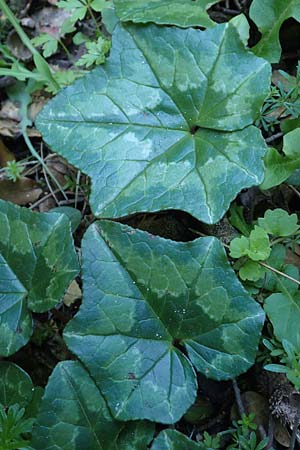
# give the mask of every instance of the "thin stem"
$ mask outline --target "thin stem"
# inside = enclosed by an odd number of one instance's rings
[[[43,69],[48,73],[46,73],[48,82],[52,85],[52,87],[59,91],[60,87],[56,81],[53,77],[51,71],[47,62],[40,54],[34,46],[29,38],[20,25],[18,21],[4,0],[0,0],[0,7],[4,13],[6,17],[10,22],[19,36],[22,42],[29,50],[33,54],[35,64],[38,70],[37,61],[43,65]]]
[[[288,187],[292,190],[293,190],[293,191],[300,199],[300,194],[298,190],[293,186],[289,184],[288,183]]]
[[[38,153],[34,148],[26,132],[26,130],[23,130],[22,132],[24,140],[28,147],[33,157],[37,159],[44,169],[49,176],[59,189],[66,200],[68,200],[68,198],[65,193],[62,186],[60,184],[43,160]]]
[[[52,192],[50,192],[44,196],[43,197],[39,199],[28,208],[31,209],[31,210],[35,208],[45,201],[47,199],[52,196]],[[61,191],[58,189],[57,188],[54,192],[55,194]]]
[[[276,269],[261,261],[257,261],[260,265],[279,275],[280,275],[285,278],[290,280],[290,281],[294,282],[299,285],[300,285],[300,282],[294,278]],[[200,235],[202,237],[207,237],[209,236],[191,228],[189,228],[189,230],[196,234]],[[231,247],[223,242],[222,241],[223,246],[227,248],[228,249]]]
[[[297,434],[299,422],[300,420],[300,408],[298,404],[298,408],[297,411],[293,425],[293,430],[291,439],[290,443],[289,450],[294,450],[295,445],[296,441]]]
[[[265,139],[266,144],[267,143],[270,143],[282,137],[283,135],[283,133],[281,132],[279,132]]]
[[[75,203],[75,199],[67,199],[69,200],[65,200],[59,201],[59,206],[63,206],[71,204],[74,204]],[[78,201],[83,201],[85,197],[83,196],[79,196],[77,200]]]
[[[97,31],[99,34],[100,35],[101,35],[101,31],[97,21],[91,7],[90,6],[88,1],[87,4],[87,8],[91,17],[95,24]]]
[[[70,62],[74,65],[75,63],[75,61],[72,55],[67,48],[61,39],[58,39],[58,41],[61,46],[65,52]]]
[[[80,182],[81,172],[79,171],[78,170],[76,180],[75,197],[75,208],[77,208],[78,198],[79,190],[79,186]]]
[[[266,450],[272,450],[270,449],[274,448],[274,421],[272,416],[270,415],[269,419],[268,434],[268,441],[267,445]]]
[[[259,264],[264,267],[279,275],[283,276],[284,278],[288,279],[293,282],[299,285],[300,285],[300,282],[294,278],[288,275],[283,272],[279,271],[279,270],[274,268],[263,262],[259,261],[258,262]]]
[[[272,246],[278,243],[285,241],[287,238],[285,237],[279,237],[281,238],[274,239],[274,240],[270,242],[270,246]]]
[[[29,70],[25,69],[24,68],[24,72],[22,72],[15,70],[7,68],[0,68],[0,76],[4,76],[13,77],[19,80],[20,74],[23,80],[24,78],[24,77],[36,80],[37,81],[44,81],[44,78],[38,73],[30,72]]]
[[[246,413],[241,397],[240,389],[239,388],[236,379],[233,379],[232,382],[235,395],[236,401],[238,408],[240,416],[241,418],[242,416],[242,415]]]
[[[31,41],[20,25],[17,19],[6,3],[5,0],[0,0],[0,6],[6,17],[10,22],[19,36],[23,44],[29,49],[32,54],[36,54],[39,53],[33,45]]]
[[[234,3],[238,10],[241,10],[242,8],[240,2],[239,4],[239,0],[233,0]]]
[[[53,189],[52,188],[51,184],[49,182],[47,174],[45,170],[46,164],[42,166],[42,168],[46,183],[49,190],[57,205],[58,205],[58,200]],[[41,144],[41,158],[44,159],[43,156],[43,147]]]

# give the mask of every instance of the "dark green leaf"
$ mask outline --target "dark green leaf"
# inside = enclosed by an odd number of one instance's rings
[[[78,264],[71,233],[69,219],[64,214],[52,213],[39,214],[4,201],[0,200],[0,294],[1,298],[0,315],[0,355],[7,356],[15,352],[21,347],[26,344],[32,332],[32,322],[30,310],[36,312],[43,312],[55,306],[62,298],[68,286],[78,272]]]
[[[279,37],[280,28],[284,21],[291,17],[300,22],[300,0],[253,0],[250,9],[250,18],[254,21],[262,35],[262,37],[256,46],[252,50],[259,56],[263,57],[272,63],[278,62],[281,55],[281,49]]]
[[[61,207],[56,207],[52,209],[51,208],[51,212],[56,212],[62,214],[62,213],[66,215],[69,219],[70,220],[72,233],[76,230],[80,223],[82,218],[81,212],[78,210],[74,208],[66,206],[59,206]]]
[[[262,157],[265,151],[265,145],[259,130],[250,125],[258,115],[262,102],[268,91],[270,79],[270,65],[246,50],[233,26],[225,23],[204,32],[192,29],[186,30],[171,27],[143,26],[118,26],[114,32],[112,50],[105,66],[96,69],[70,87],[60,92],[43,110],[38,117],[37,125],[49,145],[92,178],[91,206],[96,216],[111,217],[122,216],[139,211],[153,211],[173,208],[185,210],[205,222],[214,223],[222,217],[232,200],[242,188],[261,183],[263,176]]]
[[[153,22],[159,24],[169,24],[176,25],[180,27],[188,27],[195,26],[210,27],[215,24],[209,17],[207,10],[210,6],[218,2],[218,0],[114,0],[117,15],[118,15],[121,21],[132,21],[136,23],[142,23]]]
[[[32,389],[32,398],[31,400],[26,407],[25,412],[25,418],[36,418],[38,413],[44,391],[44,388],[37,386]]]
[[[153,423],[149,422],[136,421],[127,423],[125,428],[123,429],[118,438],[117,445],[118,450],[145,450],[150,443],[153,439],[155,429],[155,425]]]
[[[153,425],[145,423],[128,424],[127,430],[122,423],[114,420],[111,416],[104,399],[90,375],[79,362],[65,361],[57,365],[50,377],[43,398],[36,426],[34,427],[32,444],[35,450],[83,450],[135,450],[145,450],[153,435]],[[129,436],[131,432],[131,444],[129,448]]]
[[[6,362],[2,361],[0,364],[0,404],[5,408],[17,404],[21,407],[27,406],[30,402],[32,398],[33,394],[33,385],[31,379],[27,373],[22,369],[15,364],[10,362]]]
[[[155,440],[150,450],[199,450],[203,448],[203,447],[189,439],[188,437],[181,433],[175,430],[168,429],[161,432]]]
[[[260,308],[249,296],[237,279],[227,260],[220,242],[214,238],[201,238],[189,243],[176,243],[112,222],[102,222],[91,226],[83,240],[83,265],[84,299],[79,312],[66,328],[64,335],[70,350],[78,356],[95,380],[115,417],[121,420],[147,419],[164,423],[176,422],[195,400],[197,384],[193,366],[207,376],[217,379],[229,379],[248,369],[253,362],[264,317]]]

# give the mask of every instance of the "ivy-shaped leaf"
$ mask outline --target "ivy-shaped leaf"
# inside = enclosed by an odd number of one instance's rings
[[[194,367],[209,377],[217,379],[229,379],[248,369],[254,361],[260,332],[264,318],[261,308],[249,296],[237,279],[227,260],[221,244],[216,238],[201,238],[189,243],[175,243],[117,223],[102,221],[89,227],[83,242],[83,268],[84,300],[79,312],[66,328],[64,336],[70,350],[77,355],[99,387],[114,417],[120,420],[147,419],[164,423],[176,423],[196,398],[197,383]]]
[[[202,450],[203,446],[193,441],[183,434],[175,430],[168,429],[161,432],[154,441],[151,450]]]
[[[176,25],[180,27],[190,27],[195,26],[210,27],[216,24],[209,17],[207,10],[210,6],[218,2],[218,0],[133,0],[114,0],[117,15],[118,15],[121,21],[131,21],[137,23],[142,23],[153,22],[159,24],[169,24]]]
[[[270,65],[246,50],[232,24],[222,24],[206,31],[149,25],[144,27],[133,25],[117,26],[114,32],[111,54],[106,63],[58,94],[41,112],[36,123],[47,143],[70,162],[92,178],[91,206],[96,216],[118,217],[139,211],[154,211],[173,208],[185,210],[208,224],[218,221],[228,208],[231,201],[241,189],[261,183],[264,173],[262,158],[266,147],[258,129],[250,125],[257,116],[270,84]]]
[[[32,398],[34,389],[31,379],[27,373],[22,369],[15,364],[10,362],[6,362],[2,361],[0,364],[0,403],[5,409],[12,405],[17,404],[22,407],[27,406],[30,402]]]
[[[32,445],[35,450],[48,450],[52,449],[63,450],[142,450],[146,449],[153,436],[154,426],[149,423],[130,423],[126,426],[120,422],[115,421],[110,414],[103,397],[89,374],[79,362],[71,361],[64,361],[56,366],[49,379],[41,405],[37,423],[33,431]]]
[[[35,213],[27,209],[0,200],[0,296],[1,300],[0,311],[0,355],[5,356],[11,355],[21,347],[26,344],[32,333],[32,320],[30,311],[43,312],[55,306],[62,298],[66,289],[78,272],[78,263],[71,234],[69,218],[64,214],[52,213]]]
[[[300,23],[300,0],[253,0],[250,9],[250,18],[254,21],[262,35],[262,37],[256,46],[251,49],[258,55],[266,59],[271,63],[275,63],[279,61],[281,54],[281,49],[279,37],[280,28],[284,21],[292,17]]]

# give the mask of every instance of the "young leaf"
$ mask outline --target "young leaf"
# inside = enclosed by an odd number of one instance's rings
[[[68,20],[69,23],[73,23],[73,24],[79,20],[83,20],[87,12],[87,4],[86,0],[80,1],[82,0],[60,0],[56,3],[57,7],[65,9],[67,11],[71,11],[72,15]]]
[[[204,448],[200,445],[193,441],[183,434],[175,430],[168,429],[161,432],[160,433],[153,443],[151,450],[181,450],[185,449],[190,450],[201,450]]]
[[[65,329],[64,337],[70,350],[79,357],[99,387],[113,415],[120,420],[147,419],[164,423],[175,423],[195,400],[197,384],[193,366],[208,377],[219,379],[229,379],[248,369],[253,362],[264,317],[258,304],[252,300],[237,279],[226,258],[224,250],[216,238],[202,238],[186,243],[175,243],[117,223],[102,221],[91,226],[85,236],[83,243],[83,266],[84,300],[79,312]]]
[[[271,250],[269,239],[267,232],[262,228],[256,225],[251,232],[249,238],[249,249],[247,254],[251,260],[257,261],[264,260],[268,258],[270,254]]]
[[[239,275],[242,280],[258,281],[259,279],[263,277],[265,273],[265,269],[258,263],[254,261],[250,260],[247,260],[239,270]]]
[[[264,366],[264,369],[272,372],[279,373],[287,373],[289,369],[286,366],[278,364],[268,364]]]
[[[257,226],[251,231],[249,238],[243,236],[239,238],[234,238],[230,243],[230,255],[234,258],[239,258],[243,256],[247,256],[254,261],[266,260],[269,256],[271,251],[268,235],[264,229]]]
[[[272,210],[267,210],[265,213],[264,218],[259,218],[258,221],[259,226],[265,229],[267,233],[275,236],[284,237],[292,235],[296,233],[299,229],[298,222],[298,218],[296,214],[289,215],[286,210],[278,209]]]
[[[216,222],[222,217],[232,200],[241,189],[261,182],[263,177],[262,157],[265,151],[265,145],[259,130],[249,125],[257,116],[263,100],[268,91],[270,78],[270,65],[245,49],[232,25],[222,24],[204,32],[192,29],[186,30],[170,27],[144,26],[117,26],[114,32],[112,50],[104,67],[96,69],[50,101],[39,115],[36,124],[49,145],[92,178],[91,206],[96,216],[118,217],[139,211],[154,211],[173,208],[185,210],[206,223]]]
[[[81,450],[86,449],[99,450],[142,450],[146,448],[153,435],[153,425],[144,423],[128,424],[128,431],[125,425],[113,419],[108,409],[104,398],[88,372],[79,362],[71,361],[64,361],[56,366],[49,379],[42,401],[36,426],[34,427],[32,444],[35,450],[49,450],[54,448],[60,450],[66,449],[71,450]],[[134,439],[131,435],[132,446],[127,448],[128,438],[128,432],[133,433]]]
[[[92,0],[91,4],[90,2],[90,6],[94,11],[101,12],[102,12],[111,7],[112,7],[112,1],[110,0]]]
[[[71,234],[69,219],[64,214],[52,213],[39,214],[4,201],[0,200],[0,294],[1,298],[0,321],[0,355],[7,356],[14,353],[21,347],[26,344],[32,332],[32,320],[30,310],[36,312],[43,312],[55,306],[62,298],[66,289],[78,272],[78,263]]]
[[[234,238],[230,243],[230,256],[233,258],[240,258],[240,257],[248,255],[249,249],[249,238],[245,237],[246,236],[242,236],[238,238]]]
[[[53,36],[47,33],[42,33],[41,35],[34,37],[36,38],[31,39],[31,41],[36,47],[41,46],[42,46],[43,50],[43,56],[46,58],[52,55],[57,52],[58,46],[58,40]]]
[[[256,46],[251,49],[258,55],[273,63],[275,63],[279,61],[281,53],[281,49],[279,37],[280,28],[284,21],[291,17],[300,22],[300,0],[253,0],[250,9],[250,18],[254,21],[262,35],[261,39]]]
[[[96,42],[87,42],[85,45],[88,52],[82,56],[76,63],[76,65],[81,66],[89,67],[93,65],[93,64],[97,65],[105,63],[105,56],[109,51],[111,44],[109,40],[104,38],[101,35]]]
[[[209,17],[207,10],[210,6],[219,2],[216,0],[195,0],[192,2],[189,0],[114,0],[117,15],[118,15],[121,21],[131,21],[137,23],[142,23],[153,22],[159,24],[169,24],[176,25],[180,27],[190,27],[195,26],[210,27],[215,24]]]

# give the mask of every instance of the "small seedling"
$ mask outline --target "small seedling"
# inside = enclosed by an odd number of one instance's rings
[[[8,160],[7,165],[4,169],[5,174],[8,179],[14,181],[12,182],[16,182],[21,178],[23,170],[23,167],[21,163],[15,160],[11,161],[9,161]]]

